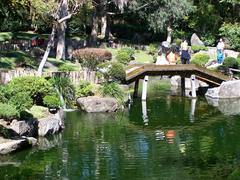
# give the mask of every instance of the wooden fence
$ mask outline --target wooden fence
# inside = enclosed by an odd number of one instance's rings
[[[104,80],[97,76],[95,71],[90,71],[85,69],[85,70],[80,71],[66,72],[43,72],[42,76],[45,77],[69,77],[73,84],[77,84],[82,80],[88,81],[92,83],[100,83]],[[0,71],[0,84],[5,84],[12,80],[13,78],[27,76],[37,76],[37,71],[33,70],[12,70],[8,71]]]

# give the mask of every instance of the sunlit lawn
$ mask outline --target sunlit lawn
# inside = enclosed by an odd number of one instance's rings
[[[153,63],[154,61],[153,56],[148,54],[148,52],[146,51],[139,50],[135,50],[134,57],[135,57],[135,61],[138,63]],[[119,49],[108,48],[106,49],[112,53],[112,60],[115,61],[116,61],[116,58],[117,52]]]

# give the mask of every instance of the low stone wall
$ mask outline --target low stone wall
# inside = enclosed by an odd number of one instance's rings
[[[83,70],[82,71],[64,72],[43,72],[42,76],[45,77],[68,77],[74,84],[78,84],[81,80],[85,80],[90,82],[93,83],[99,83],[103,80],[97,76],[95,71]],[[37,76],[37,71],[33,70],[12,70],[8,71],[0,71],[0,84],[6,84],[14,78],[18,77],[29,76]]]

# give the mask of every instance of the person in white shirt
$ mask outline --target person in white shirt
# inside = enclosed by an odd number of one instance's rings
[[[162,50],[159,50],[158,53],[156,64],[157,65],[169,65],[169,63],[166,58],[166,56],[163,52],[162,54]]]
[[[223,39],[221,38],[218,43],[217,46],[217,60],[218,64],[222,64],[224,59],[224,51],[225,45]]]

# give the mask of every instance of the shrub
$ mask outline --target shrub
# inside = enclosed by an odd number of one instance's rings
[[[61,104],[59,96],[56,95],[58,94],[54,94],[52,95],[48,95],[43,98],[43,100],[44,104],[48,107],[59,107]]]
[[[83,49],[80,49],[73,52],[73,58],[79,61],[83,67],[85,67],[91,70],[95,70],[96,66],[101,63],[112,58],[112,54],[108,51],[104,49],[94,48],[87,48]]]
[[[62,64],[64,65],[60,65],[60,68],[59,66],[58,71],[63,72],[77,71],[75,70],[77,69],[73,66],[68,64]]]
[[[63,97],[64,100],[67,106],[71,107],[73,103],[73,100],[75,100],[75,90],[74,86],[70,80],[69,78],[65,77],[54,77],[56,78],[51,78],[50,81],[52,84],[59,92]]]
[[[122,64],[118,62],[105,62],[107,63],[103,63],[98,66],[98,72],[108,81],[124,82],[125,80],[125,72],[123,64]]]
[[[235,24],[229,23],[224,23],[220,29],[219,28],[220,32],[220,35],[226,37],[229,41],[231,46],[234,48],[239,50],[240,48],[240,23],[233,23]]]
[[[20,117],[19,113],[16,108],[12,105],[3,103],[0,103],[0,118],[2,118],[6,120],[18,119]]]
[[[41,104],[44,96],[45,96],[50,92],[52,88],[51,83],[46,80],[45,78],[39,77],[18,77],[20,78],[16,78],[9,82],[9,83],[7,86],[9,96],[13,96],[18,93],[22,92],[27,94],[33,99],[33,103],[36,104]]]
[[[191,64],[194,64],[203,66],[209,61],[210,57],[210,56],[206,54],[196,53],[198,54],[194,54],[191,59]]]
[[[226,57],[224,60],[223,65],[227,67],[228,68],[236,68],[237,69],[238,68],[238,64],[237,59],[236,59],[232,57]]]
[[[93,90],[93,86],[90,82],[84,81],[80,81],[80,83],[78,87],[76,89],[76,96],[79,97],[85,97],[94,95]]]
[[[194,53],[201,51],[199,50],[203,50],[207,51],[209,49],[207,47],[200,45],[192,45],[191,48]]]
[[[10,97],[9,102],[7,103],[14,105],[16,108],[20,113],[26,110],[26,109],[30,109],[32,107],[33,103],[33,101],[27,92],[19,92]]]
[[[176,38],[178,39],[176,39],[173,41],[177,44],[176,45],[180,47],[181,43],[182,43],[182,39]]]
[[[130,48],[123,48],[119,50],[118,49],[116,57],[117,61],[123,64],[128,64],[132,59],[134,54],[134,50]]]
[[[121,102],[123,101],[123,95],[124,93],[117,83],[113,82],[111,83],[105,83],[100,87],[100,91],[101,95],[105,97],[105,96],[117,98],[116,99]]]
[[[5,91],[7,91],[5,86],[0,85],[0,102],[5,103],[7,103],[8,100],[6,96],[7,94],[7,92]]]
[[[148,54],[153,55],[157,53],[157,51],[158,45],[153,43],[152,43],[150,44],[149,45],[148,50]]]

